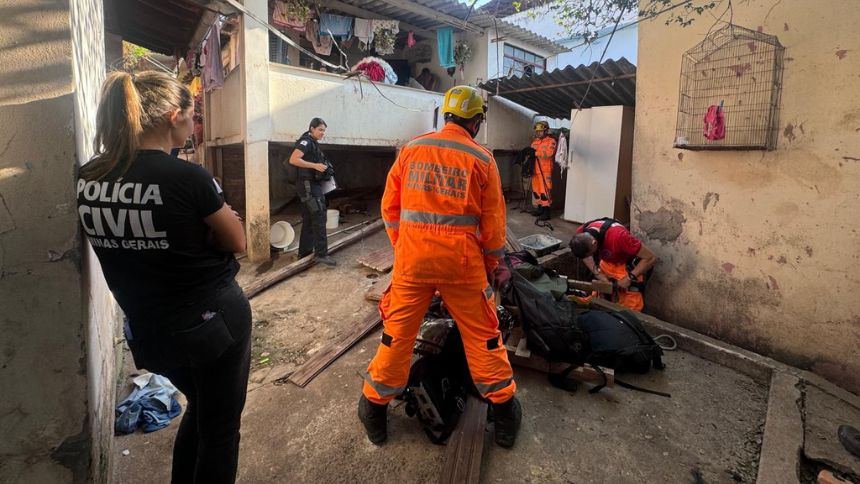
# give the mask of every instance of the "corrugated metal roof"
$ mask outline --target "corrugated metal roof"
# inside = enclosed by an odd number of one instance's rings
[[[452,26],[460,30],[481,31],[490,34],[498,28],[499,37],[507,37],[522,41],[549,52],[553,55],[568,51],[566,47],[531,31],[497,18],[481,9],[475,9],[469,14],[469,6],[456,0],[345,0],[325,1],[320,3],[336,10],[339,3],[362,9],[390,19],[397,20],[425,30],[433,30],[445,26]],[[467,24],[462,20],[468,17]]]
[[[595,62],[589,66],[581,65],[575,68],[571,66],[538,75],[492,79],[479,85],[491,95],[498,95],[535,111],[542,115],[554,118],[569,118],[572,110],[582,101],[582,108],[601,106],[620,105],[631,106],[635,105],[635,87],[636,66],[623,58],[616,60],[607,60],[599,65]],[[593,76],[594,80],[584,101],[583,97]]]

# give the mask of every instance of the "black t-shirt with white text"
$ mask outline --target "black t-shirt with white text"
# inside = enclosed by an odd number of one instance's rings
[[[233,255],[216,249],[208,239],[210,229],[203,219],[220,209],[224,202],[220,187],[205,169],[157,150],[140,150],[127,172],[117,180],[87,181],[79,178],[76,185],[79,218],[99,260],[108,285],[119,304],[131,320],[148,325],[149,319],[165,317],[179,309],[213,295],[215,290],[232,282],[238,270],[238,263]]]

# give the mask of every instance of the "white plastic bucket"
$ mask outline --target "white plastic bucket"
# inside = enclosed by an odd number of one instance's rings
[[[270,244],[274,247],[280,249],[286,249],[293,241],[295,237],[295,233],[294,230],[290,224],[284,221],[279,221],[272,225],[270,233]]]
[[[339,210],[329,209],[327,210],[326,227],[328,229],[334,229],[338,227],[339,221]]]

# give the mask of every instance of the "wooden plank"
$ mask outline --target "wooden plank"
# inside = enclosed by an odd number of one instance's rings
[[[466,401],[465,409],[459,420],[456,428],[448,440],[445,452],[443,466],[438,483],[443,484],[475,483],[479,482],[488,404],[484,401],[473,396],[469,395]]]
[[[378,310],[374,309],[361,321],[354,326],[337,340],[323,348],[315,354],[296,371],[287,380],[303,388],[328,366],[370,332],[381,322]]]
[[[387,244],[386,246],[382,248],[360,257],[357,260],[358,263],[380,272],[387,272],[392,268],[394,261],[394,248]]]
[[[519,251],[524,250],[518,239],[508,226],[506,226],[506,244],[509,251]]]
[[[316,264],[313,255],[309,255],[277,270],[262,275],[243,288],[246,297],[250,299],[273,285],[286,279]],[[335,252],[342,248],[352,244],[377,231],[382,229],[383,225],[383,221],[379,219],[374,222],[343,238],[333,243],[329,247],[329,253]]]
[[[544,265],[548,262],[557,258],[561,256],[571,252],[571,249],[568,247],[564,247],[551,253],[537,258],[539,264]]]
[[[581,281],[569,279],[567,281],[569,289],[578,289],[586,291],[596,291],[603,294],[613,294],[613,286],[611,282],[608,282],[599,280],[587,281]]]
[[[377,302],[381,301],[383,294],[390,284],[391,280],[391,273],[381,276],[378,281],[365,293],[365,299],[369,301]]]
[[[527,358],[517,356],[516,352],[508,350],[508,357],[511,364],[519,367],[526,368],[546,373],[560,373],[571,365],[564,363],[551,363],[539,356],[534,354]],[[586,364],[572,370],[568,375],[568,379],[595,384],[601,384],[605,381],[601,373],[590,365]],[[614,370],[600,367],[605,377],[606,381],[605,385],[608,387],[614,387]]]

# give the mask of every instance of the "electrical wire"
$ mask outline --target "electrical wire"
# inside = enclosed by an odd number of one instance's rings
[[[376,82],[369,78],[365,73],[361,72],[351,76],[351,78],[357,80],[359,84],[359,88],[361,89],[362,83],[365,80],[370,83],[383,98],[392,104],[408,111],[422,113],[434,112],[436,108],[430,109],[417,109],[404,106],[394,101],[385,95],[379,88]],[[360,93],[363,100],[363,88]]]
[[[582,106],[589,93],[598,70],[600,67],[607,52],[615,33],[626,10],[626,6],[621,9],[621,10],[610,35],[599,61],[595,65],[592,71],[592,75],[587,85],[584,93],[580,101],[577,106],[577,110],[572,117],[570,126],[572,131],[577,115],[582,111]]]

